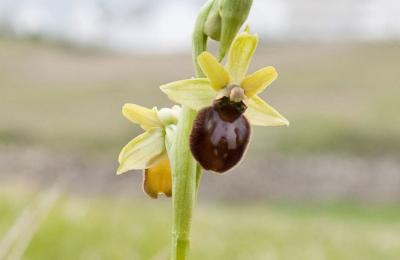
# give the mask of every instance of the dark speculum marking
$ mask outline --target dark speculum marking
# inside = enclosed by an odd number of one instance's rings
[[[213,106],[208,107],[201,110],[196,117],[190,137],[190,147],[194,157],[204,169],[222,173],[227,171],[236,165],[241,159],[246,150],[249,140],[251,128],[249,122],[243,115],[246,108],[244,102],[231,102],[227,96],[214,102]]]

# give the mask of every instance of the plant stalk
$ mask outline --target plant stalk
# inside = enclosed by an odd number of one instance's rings
[[[172,148],[172,156],[173,200],[173,220],[172,243],[172,250],[171,259],[176,260],[187,260],[189,255],[190,238],[190,234],[192,215],[201,174],[201,169],[191,154],[189,144],[189,136],[192,129],[193,121],[196,116],[196,111],[191,109],[187,106],[183,106],[177,128],[176,140]],[[203,77],[204,75],[198,65],[196,60],[198,55],[207,49],[207,38],[203,31],[203,27],[214,0],[210,0],[202,9],[197,19],[193,35],[193,59],[196,73],[196,77]]]

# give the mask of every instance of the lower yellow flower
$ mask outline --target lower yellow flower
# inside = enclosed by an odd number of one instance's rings
[[[172,180],[168,153],[175,137],[176,126],[180,111],[180,107],[175,105],[172,109],[164,108],[158,111],[156,108],[150,109],[133,104],[124,104],[122,111],[123,115],[132,122],[140,125],[146,131],[132,140],[121,150],[118,160],[119,164],[116,174],[121,174],[131,170],[144,170],[144,178],[143,187],[145,192],[152,198],[157,198],[159,194],[163,194],[169,198],[172,194]]]

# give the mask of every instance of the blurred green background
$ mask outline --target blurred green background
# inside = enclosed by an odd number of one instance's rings
[[[261,95],[292,122],[289,128],[255,128],[249,150],[241,165],[222,177],[206,172],[203,178],[193,224],[192,259],[400,259],[400,144],[399,89],[400,45],[396,40],[374,41],[275,41],[263,40],[254,58],[251,71],[266,65],[274,65],[281,76]],[[149,200],[141,191],[142,173],[134,172],[118,177],[114,174],[117,164],[116,158],[121,147],[142,130],[121,117],[121,106],[127,102],[160,107],[173,105],[157,88],[163,83],[191,77],[193,72],[189,51],[153,53],[130,53],[33,37],[21,37],[6,33],[0,39],[0,260],[7,250],[10,259],[168,259],[171,219],[170,199]]]

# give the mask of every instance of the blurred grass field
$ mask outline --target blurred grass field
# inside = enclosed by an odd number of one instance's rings
[[[321,259],[375,259],[396,260],[400,254],[400,207],[364,206],[350,204],[298,205],[292,203],[280,204],[217,204],[199,205],[194,220],[192,251],[192,259],[258,259],[262,260],[277,259],[302,259],[306,260]],[[171,211],[166,201],[134,202],[125,198],[114,199],[82,198],[71,196],[64,196],[51,212],[27,249],[24,259],[69,259],[167,259],[169,252],[170,215]],[[13,223],[25,206],[31,202],[30,194],[15,196],[3,192],[0,196],[0,238]]]
[[[82,151],[86,154],[111,155],[116,153],[125,142],[141,131],[121,117],[120,108],[126,102],[138,103],[147,106],[161,106],[172,105],[157,87],[164,83],[189,77],[193,74],[190,56],[185,54],[158,56],[132,56],[120,54],[65,48],[49,44],[30,42],[16,42],[12,40],[0,40],[0,81],[1,91],[0,114],[0,144],[33,144],[63,150]],[[326,152],[371,155],[397,154],[400,149],[400,118],[398,114],[398,97],[400,93],[398,74],[400,47],[395,43],[369,44],[335,44],[264,45],[256,54],[251,71],[266,65],[274,65],[280,73],[279,79],[265,92],[264,97],[291,120],[290,128],[255,128],[252,148],[260,152],[293,153],[297,154]]]

